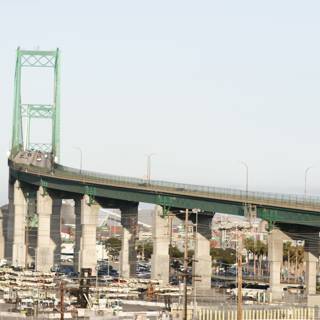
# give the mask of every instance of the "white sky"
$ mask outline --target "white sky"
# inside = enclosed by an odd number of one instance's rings
[[[309,172],[308,189],[311,194],[320,193],[320,150],[319,145],[320,89],[319,1],[224,1],[148,0],[34,1],[0,0],[0,33],[1,37],[0,64],[0,154],[1,204],[7,200],[7,176],[6,151],[10,148],[15,50],[17,46],[27,49],[53,49],[58,46],[62,52],[62,87],[61,106],[62,164],[79,167],[79,152],[72,147],[79,146],[83,149],[85,169],[132,176],[143,177],[146,171],[146,153],[155,152],[152,163],[152,178],[229,187],[245,188],[245,169],[238,161],[246,161],[249,166],[249,189],[295,193],[302,193],[304,189],[304,171],[307,166],[316,166]],[[26,85],[43,92],[44,84],[36,81]]]

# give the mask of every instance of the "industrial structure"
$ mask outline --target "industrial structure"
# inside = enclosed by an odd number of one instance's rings
[[[81,268],[91,268],[94,274],[96,269],[96,230],[98,208],[116,208],[121,210],[121,223],[123,227],[120,269],[122,277],[134,276],[136,271],[136,248],[135,244],[137,237],[138,206],[140,202],[155,204],[157,208],[153,222],[153,238],[152,277],[168,282],[169,276],[169,259],[168,212],[180,216],[181,210],[197,208],[201,210],[198,215],[197,242],[194,265],[194,271],[198,278],[197,287],[204,289],[211,288],[211,258],[210,254],[211,222],[215,212],[237,215],[254,215],[269,222],[269,241],[270,284],[273,299],[280,299],[282,294],[280,282],[280,267],[282,259],[283,241],[291,239],[293,233],[306,242],[306,283],[308,295],[314,295],[316,291],[316,264],[319,254],[318,237],[304,237],[307,232],[317,235],[320,229],[320,198],[314,197],[245,191],[134,178],[92,172],[65,167],[60,164],[60,81],[59,51],[28,51],[18,49],[16,65],[13,127],[11,152],[9,158],[9,211],[3,218],[6,227],[4,256],[10,258],[14,266],[24,266],[29,249],[26,240],[25,228],[28,217],[34,214],[38,215],[38,223],[36,264],[39,271],[47,271],[55,264],[59,264],[60,254],[60,211],[62,199],[72,199],[75,203],[76,224],[75,267],[79,272]],[[54,76],[54,98],[52,104],[42,104],[39,100],[34,104],[25,104],[21,96],[21,75],[24,68],[52,68]],[[33,118],[51,120],[51,142],[31,141],[30,132]],[[190,220],[195,221],[195,213],[190,213]]]

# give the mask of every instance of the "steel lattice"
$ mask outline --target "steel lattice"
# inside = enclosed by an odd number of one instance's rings
[[[20,151],[30,149],[47,152],[51,152],[55,159],[59,159],[60,149],[60,79],[59,56],[59,49],[54,51],[26,50],[22,50],[18,47],[17,52],[15,79],[14,113],[11,155],[13,157]],[[54,95],[52,103],[32,103],[27,104],[22,101],[21,92],[21,86],[22,70],[28,67],[37,67],[52,68],[54,75],[54,84],[53,82]],[[30,141],[30,128],[33,124],[31,119],[52,119],[52,128],[49,129],[52,131],[51,143],[39,143],[36,141]],[[25,121],[26,125],[24,126],[22,121]]]

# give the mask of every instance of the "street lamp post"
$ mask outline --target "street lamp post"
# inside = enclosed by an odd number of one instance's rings
[[[243,161],[240,161],[241,164],[245,167],[246,171],[246,183],[245,187],[246,195],[246,203],[248,200],[248,185],[249,171],[247,163]]]
[[[193,293],[193,307],[192,320],[197,320],[197,295],[196,291],[197,287],[196,286],[197,276],[195,268],[195,264],[193,266],[192,272],[193,271],[192,285]],[[195,252],[197,252],[199,247],[197,246],[199,245],[198,240],[198,215],[201,210],[199,209],[194,208],[192,211],[196,215],[195,232]],[[194,258],[194,263],[199,262],[195,259]]]
[[[189,215],[189,211],[187,208],[185,211],[185,222],[184,227],[185,231],[184,246],[184,311],[183,320],[187,320],[187,308],[188,304],[187,293],[187,278],[188,272],[187,274],[188,264],[188,231],[189,219],[188,221]]]
[[[306,168],[305,171],[305,180],[304,193],[305,198],[307,194],[307,177],[309,170],[313,168],[313,166],[310,166]]]
[[[74,149],[78,150],[80,154],[80,175],[82,172],[82,166],[83,156],[82,149],[79,147],[74,147]]]
[[[249,173],[249,169],[247,163],[243,161],[240,161],[241,164],[245,167],[246,171],[246,177],[245,192],[245,196],[244,211],[244,215],[248,217],[248,187]],[[249,216],[250,221],[251,221],[251,217]]]
[[[242,233],[238,233],[239,229],[237,225],[236,229],[237,241],[236,254],[237,252],[237,320],[241,320],[243,319],[242,314],[243,305],[242,296],[242,281],[243,283],[242,274]]]
[[[95,295],[96,297],[96,299],[97,303],[99,299],[98,286],[98,279],[99,267],[100,266],[96,265],[95,270],[96,270],[95,289],[96,293],[95,291],[96,295]]]
[[[148,184],[150,184],[151,176],[151,159],[153,155],[154,157],[155,153],[151,153],[147,155],[147,178]]]

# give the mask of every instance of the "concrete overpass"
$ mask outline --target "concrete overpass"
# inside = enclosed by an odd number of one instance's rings
[[[215,212],[237,215],[255,215],[269,222],[270,226],[269,249],[269,257],[271,277],[271,287],[275,298],[280,298],[280,272],[283,241],[287,239],[286,228],[309,228],[317,231],[320,227],[320,197],[310,197],[229,189],[133,178],[92,172],[74,169],[58,164],[60,140],[59,121],[59,51],[50,52],[42,51],[24,51],[18,50],[15,85],[16,90],[11,154],[9,158],[9,207],[7,220],[6,249],[6,256],[10,257],[14,265],[24,265],[27,251],[25,237],[26,216],[28,212],[37,213],[39,220],[37,250],[37,267],[45,272],[52,265],[59,262],[59,245],[60,211],[62,198],[75,200],[76,226],[75,266],[77,270],[87,266],[95,272],[96,261],[95,252],[97,215],[99,207],[120,209],[123,228],[121,259],[121,274],[125,277],[133,276],[135,272],[136,257],[135,244],[137,234],[138,206],[140,202],[150,203],[158,205],[153,224],[153,236],[154,250],[152,261],[152,276],[168,282],[169,266],[167,221],[166,212],[178,213],[183,209],[201,209],[197,239],[198,245],[195,251],[195,273],[201,276],[200,287],[209,288],[211,283],[211,258],[209,253],[211,233],[211,221]],[[39,104],[33,105],[25,105],[21,102],[20,87],[22,67],[47,67],[54,68],[55,79],[54,84],[55,91],[54,102],[50,105]],[[22,121],[24,115],[29,121],[32,117],[52,119],[52,140],[50,144],[30,141],[29,131],[24,135]],[[307,266],[307,286],[309,294],[315,293],[315,263],[319,254],[316,248],[307,244],[306,256]]]

